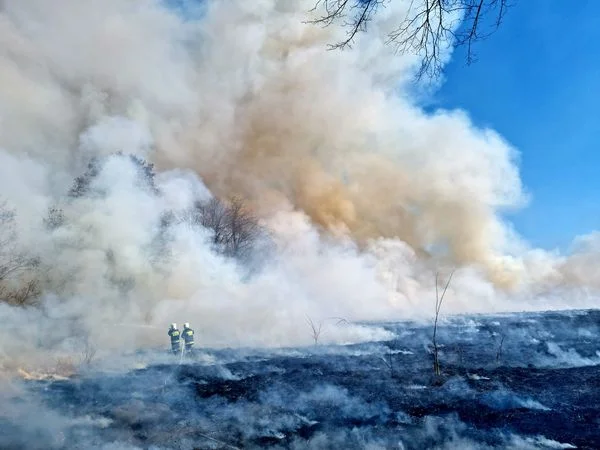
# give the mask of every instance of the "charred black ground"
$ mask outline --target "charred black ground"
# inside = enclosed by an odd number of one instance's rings
[[[42,420],[24,423],[14,419],[0,419],[0,448],[157,448],[185,449],[224,448],[386,448],[409,449],[440,448],[474,449],[485,448],[600,448],[600,311],[572,311],[488,316],[463,316],[450,318],[440,326],[442,377],[434,377],[430,347],[431,327],[410,323],[382,324],[399,335],[394,341],[341,346],[316,345],[310,348],[270,350],[200,350],[196,358],[181,360],[174,356],[171,364],[155,364],[125,373],[92,372],[66,381],[26,382],[27,389],[49,416],[59,417],[58,424]],[[25,408],[27,401],[14,398],[12,408]]]

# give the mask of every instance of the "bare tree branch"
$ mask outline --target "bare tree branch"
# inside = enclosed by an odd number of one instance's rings
[[[329,48],[332,49],[342,48],[350,46],[355,37],[358,32],[366,31],[368,23],[379,6],[383,4],[386,0],[365,0],[361,1],[353,0],[319,0],[315,6],[311,11],[316,11],[318,7],[322,5],[325,11],[324,15],[308,23],[321,24],[327,26],[338,20],[347,18],[346,10],[353,12],[350,14],[351,18],[349,22],[344,22],[344,26],[349,27],[347,38],[337,43],[330,44]]]
[[[392,45],[398,53],[412,53],[422,56],[421,65],[416,75],[418,80],[425,75],[435,77],[442,71],[444,48],[465,46],[467,64],[471,64],[475,58],[472,44],[493,34],[500,26],[509,6],[509,0],[411,0],[405,16],[394,30],[388,35],[387,44]],[[351,46],[358,33],[367,31],[367,26],[379,8],[393,0],[319,0],[311,11],[323,10],[323,15],[307,22],[327,26],[340,22],[348,29],[346,37],[338,42],[329,45],[329,49],[341,49]],[[485,22],[493,24],[485,30]]]

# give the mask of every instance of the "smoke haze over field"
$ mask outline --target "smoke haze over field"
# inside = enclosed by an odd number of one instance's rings
[[[133,349],[145,345],[164,345],[167,323],[191,321],[203,345],[285,345],[312,342],[305,318],[363,320],[413,316],[429,318],[433,310],[434,271],[458,267],[444,306],[446,312],[597,306],[598,236],[580,237],[571,256],[528,247],[501,218],[502,213],[525,205],[528,197],[520,181],[517,151],[492,130],[475,128],[464,111],[442,111],[427,115],[411,96],[411,78],[420,65],[417,56],[398,56],[385,44],[386,36],[410,2],[393,2],[379,13],[351,51],[329,52],[326,44],[337,41],[345,30],[304,24],[315,0],[210,1],[203,4],[201,18],[189,18],[159,2],[116,0],[5,0],[0,12],[0,192],[17,215],[18,237],[12,250],[36,255],[43,288],[40,309],[23,310],[0,304],[8,325],[0,331],[5,356],[32,355],[40,340],[69,351],[87,334],[101,348]],[[212,251],[208,230],[197,230],[182,221],[160,228],[166,212],[182,218],[195,201],[239,195],[246,198],[271,233],[275,251],[258,250],[253,261],[264,261],[249,277],[245,267]],[[157,195],[139,183],[135,166],[128,158],[109,157],[92,184],[98,195],[66,198],[75,178],[84,172],[92,157],[107,157],[121,150],[155,163]],[[390,337],[384,329],[332,325],[321,339],[342,342]],[[63,209],[67,225],[48,230],[43,221],[51,206]],[[39,336],[21,335],[23,322],[39,323]]]

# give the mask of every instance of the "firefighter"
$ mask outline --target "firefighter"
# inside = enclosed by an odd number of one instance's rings
[[[178,354],[179,353],[181,348],[180,343],[180,332],[177,328],[177,327],[176,323],[172,323],[168,332],[169,337],[170,335],[171,341],[171,349],[174,354]]]
[[[185,344],[185,347],[186,353],[191,353],[192,350],[194,345],[194,330],[190,328],[189,323],[185,323],[184,328],[182,334]]]

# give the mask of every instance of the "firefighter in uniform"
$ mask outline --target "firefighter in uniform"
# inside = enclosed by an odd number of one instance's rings
[[[171,341],[171,349],[174,354],[178,354],[179,353],[181,348],[180,343],[180,332],[177,328],[177,327],[176,323],[172,323],[168,332],[169,337],[170,335]]]
[[[184,326],[183,333],[182,331],[182,336],[184,340],[186,353],[191,353],[194,345],[194,330],[190,328],[189,323],[185,323]]]

